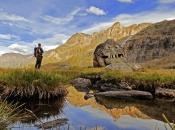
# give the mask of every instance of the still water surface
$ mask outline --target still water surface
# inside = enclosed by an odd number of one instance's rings
[[[70,87],[69,90],[70,91],[66,99],[62,99],[54,102],[46,103],[38,102],[28,103],[28,109],[32,110],[36,115],[42,122],[46,122],[61,118],[67,118],[70,120],[64,125],[60,126],[60,130],[68,130],[68,123],[71,130],[84,130],[86,126],[86,130],[95,130],[97,125],[97,130],[166,130],[165,125],[166,125],[167,129],[170,130],[169,128],[163,121],[162,115],[162,111],[165,111],[167,107],[171,110],[168,113],[167,110],[165,114],[170,115],[170,119],[175,117],[174,105],[170,104],[171,108],[167,104],[147,102],[143,103],[144,101],[135,102],[131,101],[121,101],[114,99],[99,99],[98,102],[95,98],[91,98],[87,100],[84,99],[84,92],[79,92],[72,87]],[[38,130],[38,127],[34,125],[39,124],[36,118],[31,118],[33,119],[23,122],[18,122],[14,124],[12,130]],[[57,128],[52,128],[55,129]]]

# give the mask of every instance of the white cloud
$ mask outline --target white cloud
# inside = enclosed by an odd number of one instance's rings
[[[13,44],[8,47],[9,49],[18,53],[23,53],[28,52],[28,47],[27,46],[23,46],[18,44]]]
[[[155,11],[149,12],[150,11],[146,12],[143,12],[135,14],[121,14],[115,17],[108,22],[98,23],[95,24],[88,28],[89,29],[82,30],[82,32],[88,34],[92,34],[94,32],[98,32],[102,30],[104,30],[108,28],[114,24],[115,22],[119,22],[124,26],[129,26],[133,24],[139,24],[144,22],[148,22],[153,23],[162,21],[166,19],[167,20],[171,20],[175,19],[175,9],[172,9],[168,11],[168,8],[164,8],[165,7],[161,8],[157,8]],[[171,13],[168,12],[172,11],[171,12]]]
[[[14,35],[8,34],[0,34],[0,39],[9,39],[14,38],[18,39],[19,37]]]
[[[96,7],[92,6],[90,8],[86,10],[88,13],[92,13],[98,15],[107,15],[105,14],[107,13],[102,10]]]
[[[159,0],[160,3],[175,3],[175,0]]]
[[[60,18],[54,17],[47,15],[46,14],[43,18],[43,20],[51,22],[55,24],[58,24],[63,25],[68,23],[73,20],[74,16],[76,15],[79,10],[80,12],[80,8],[78,8],[76,9],[64,18]]]
[[[57,34],[49,38],[39,39],[35,40],[35,42],[34,40],[32,44],[34,48],[35,44],[37,47],[38,43],[41,43],[42,47],[43,47],[44,51],[48,51],[49,50],[54,49],[60,45],[66,42],[67,40],[70,36],[67,36],[63,34]]]
[[[61,44],[65,41],[67,41],[67,39],[71,36],[67,36],[63,34],[57,34],[49,38],[39,39],[38,39],[32,42],[34,43],[31,44],[36,45],[39,43],[43,44],[41,45],[43,46],[47,46],[52,45],[50,46],[56,45],[57,45],[57,46]]]
[[[112,22],[107,22],[95,24],[91,27],[82,31],[84,33],[88,34],[92,34],[94,32],[98,32],[102,30],[104,30],[111,26],[114,22],[115,21],[110,21]]]
[[[1,50],[0,52],[0,56],[5,53],[11,52],[12,51],[8,48],[4,46],[0,46]]]
[[[131,0],[118,0],[119,2],[130,3],[134,1]]]
[[[52,45],[48,46],[43,46],[43,50],[46,51],[57,48],[59,45]]]
[[[0,20],[4,20],[15,21],[21,21],[30,22],[30,21],[21,16],[20,16],[13,14],[10,15],[2,10],[1,8],[0,11]]]

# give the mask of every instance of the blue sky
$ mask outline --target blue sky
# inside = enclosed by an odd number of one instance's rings
[[[111,26],[116,22],[120,22],[124,26],[128,26],[134,24],[138,24],[144,22],[150,22],[155,23],[164,20],[170,20],[175,19],[175,0],[0,0],[0,55],[9,52],[13,52],[25,54],[33,53],[33,49],[36,44],[41,43],[45,51],[56,48],[58,46],[65,43],[73,34],[82,32],[87,34],[91,34],[94,32],[98,32],[106,29]]]

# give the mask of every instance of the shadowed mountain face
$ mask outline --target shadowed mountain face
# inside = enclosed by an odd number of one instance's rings
[[[169,57],[169,62],[173,62],[173,60],[170,60],[170,56],[175,54],[175,20],[168,21],[164,20],[166,21],[159,22],[151,25],[141,31],[132,37],[124,47],[123,49],[126,56],[129,62],[131,62],[142,63],[147,62],[147,66],[149,66],[148,62],[156,64],[155,59],[159,59],[167,57],[168,59]],[[161,62],[157,60],[157,63],[161,64]],[[152,61],[153,59],[154,61],[154,62]],[[152,65],[150,65],[150,66],[154,66]]]

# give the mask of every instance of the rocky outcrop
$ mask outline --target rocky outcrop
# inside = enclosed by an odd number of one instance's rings
[[[146,28],[145,28],[131,38],[124,46],[123,50],[128,62],[133,62],[140,63],[153,60],[154,59],[158,59],[164,57],[169,56],[175,53],[175,20],[167,21],[166,19],[165,21],[159,22],[151,25]]]
[[[122,52],[120,52],[120,47],[118,43],[114,40],[113,39],[109,39],[107,40],[103,43],[99,44],[96,48],[94,52],[93,65],[95,67],[105,67],[105,66],[109,64],[106,61],[111,58],[117,58],[123,56]]]

